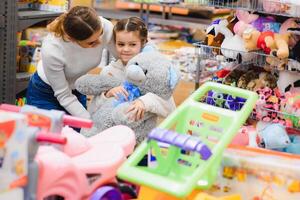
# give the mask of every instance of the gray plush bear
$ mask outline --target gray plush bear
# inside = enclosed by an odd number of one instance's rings
[[[149,92],[153,93],[166,100],[170,98],[180,78],[179,72],[173,65],[170,60],[163,55],[156,51],[151,51],[149,52],[142,52],[131,59],[126,66],[126,82],[134,85],[139,88],[140,94],[143,95]],[[129,113],[126,113],[131,101],[115,103],[117,101],[113,96],[103,103],[97,111],[92,114],[92,119],[94,123],[94,127],[88,130],[84,130],[83,134],[89,137],[115,125],[125,125],[133,129],[136,134],[137,141],[139,144],[156,125],[157,118],[157,114],[146,112],[142,120],[136,121],[129,120]],[[112,88],[122,85],[123,83],[119,80],[107,75],[84,75],[77,80],[75,84],[78,91],[87,95],[93,95],[95,96],[107,91]]]

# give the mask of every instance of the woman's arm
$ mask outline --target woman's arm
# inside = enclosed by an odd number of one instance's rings
[[[72,91],[66,78],[64,71],[65,62],[64,59],[64,54],[60,48],[52,44],[47,44],[47,41],[44,41],[42,49],[42,62],[45,75],[54,92],[54,95],[57,99],[61,105],[63,107],[72,115],[85,118],[90,118],[88,111],[84,107],[78,100],[76,96],[72,94]]]

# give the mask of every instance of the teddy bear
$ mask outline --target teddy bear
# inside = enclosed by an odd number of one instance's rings
[[[131,59],[127,64],[125,72],[126,72],[125,83],[110,76],[104,75],[94,75],[90,74],[82,76],[76,81],[75,85],[78,91],[87,95],[94,95],[94,97],[113,88],[124,84],[135,91],[141,95],[148,93],[152,93],[155,94],[163,99],[167,100],[171,97],[176,86],[179,81],[180,77],[179,71],[174,66],[170,60],[157,51],[148,51],[140,53]],[[150,112],[145,112],[143,119],[136,121],[130,120],[130,113],[126,112],[132,101],[118,100],[118,101],[113,97],[106,100],[95,112],[90,115],[95,125],[91,129],[83,131],[83,134],[88,137],[97,134],[106,129],[115,125],[125,125],[133,129],[136,134],[137,143],[141,142],[156,125],[158,115]],[[131,91],[127,90],[130,96]]]
[[[289,49],[288,45],[290,34],[291,33],[282,34],[278,34],[270,31],[260,32],[257,30],[252,28],[248,28],[243,32],[243,36],[242,36],[246,50],[250,51],[262,49],[266,54],[271,54],[281,59],[288,58],[289,56]]]

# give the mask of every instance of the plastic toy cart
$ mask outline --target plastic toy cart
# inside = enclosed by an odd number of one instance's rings
[[[179,198],[187,197],[194,189],[207,189],[212,185],[216,177],[222,158],[222,153],[251,113],[256,101],[258,97],[256,93],[249,91],[217,83],[207,82],[196,91],[166,119],[155,129],[148,135],[148,139],[144,141],[121,167],[118,172],[118,176],[122,179],[163,192]],[[202,103],[209,91],[215,91],[246,99],[246,101],[240,110],[234,111]],[[139,163],[148,152],[154,153],[156,160],[155,165],[145,166],[140,166]]]

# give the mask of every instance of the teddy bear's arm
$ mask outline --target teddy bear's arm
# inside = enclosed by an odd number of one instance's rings
[[[176,109],[175,103],[174,102],[173,97],[171,97],[167,100],[164,99],[153,93],[150,93],[150,92],[138,98],[144,103],[146,112],[151,112],[158,115],[162,117],[166,117],[172,112]]]
[[[81,77],[76,80],[75,85],[76,89],[81,93],[87,95],[98,95],[110,89],[121,85],[122,84],[120,80],[116,79],[115,78],[110,76],[88,74]]]

